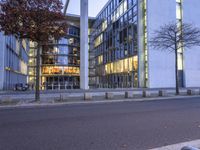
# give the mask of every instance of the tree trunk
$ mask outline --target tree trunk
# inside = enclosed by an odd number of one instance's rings
[[[40,52],[41,44],[39,41],[37,47],[36,63],[36,80],[35,95],[35,99],[36,101],[40,101]]]
[[[176,45],[175,54],[175,68],[176,82],[176,95],[179,95],[180,94],[179,89],[179,81],[178,68],[178,52],[177,47]]]

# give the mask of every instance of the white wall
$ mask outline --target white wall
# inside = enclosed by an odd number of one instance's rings
[[[4,58],[5,44],[5,36],[3,36],[3,35],[0,31],[0,90],[3,90],[4,78]]]
[[[169,87],[175,87],[175,58],[174,53],[170,52],[167,50],[156,50],[151,47],[149,47],[149,59],[149,86],[150,88]],[[176,21],[176,1],[174,0],[148,0],[147,6],[147,10],[148,36],[148,40],[149,40],[153,37],[152,33],[157,29],[158,29],[165,24],[167,24],[173,21]]]
[[[185,62],[184,60],[185,68],[185,79],[186,87],[200,87],[200,47],[194,47],[190,49],[185,49],[184,56]],[[200,28],[200,18],[199,20],[200,14],[200,0],[183,0],[183,22],[192,24],[195,26]]]

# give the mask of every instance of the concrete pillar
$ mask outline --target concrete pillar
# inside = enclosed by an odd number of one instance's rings
[[[80,51],[80,88],[85,90],[89,89],[89,85],[88,87],[89,81],[88,77],[89,75],[89,68],[88,63],[89,65],[88,58],[89,53],[88,50],[89,46],[88,45],[88,0],[80,0],[81,4],[80,6],[81,6],[80,29],[80,42],[81,46]]]
[[[145,62],[144,47],[145,49],[144,44],[144,25],[143,14],[144,16],[143,8],[143,4],[144,0],[139,0],[138,3],[138,84],[140,85],[137,85],[141,88],[145,87]]]

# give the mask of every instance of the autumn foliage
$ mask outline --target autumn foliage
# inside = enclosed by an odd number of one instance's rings
[[[62,13],[63,3],[59,0],[1,0],[0,5],[1,9],[0,16],[0,31],[5,31],[3,32],[7,35],[14,35],[19,38],[25,38],[29,39],[33,41],[45,41],[52,37],[58,38],[64,35],[65,31],[67,27],[64,16]]]
[[[42,44],[47,42],[51,38],[58,39],[66,34],[67,27],[66,18],[62,13],[63,3],[59,0],[0,0],[0,31],[3,31],[5,35],[13,35],[17,38],[22,39],[28,39],[38,43],[37,49],[36,66],[36,76],[35,97],[36,101],[40,101],[40,56]]]

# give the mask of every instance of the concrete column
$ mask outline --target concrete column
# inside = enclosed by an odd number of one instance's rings
[[[89,85],[88,87],[89,81],[88,77],[89,75],[89,68],[88,63],[89,65],[88,54],[89,56],[88,47],[89,49],[88,42],[88,0],[80,0],[81,4],[81,11],[80,28],[80,42],[81,46],[80,51],[80,88],[85,90],[89,89]]]
[[[144,16],[143,11],[143,4],[144,0],[139,0],[138,3],[138,81],[139,79],[138,84],[138,86],[141,88],[145,87],[145,62],[144,47],[145,49],[144,44],[144,25],[143,14]]]

